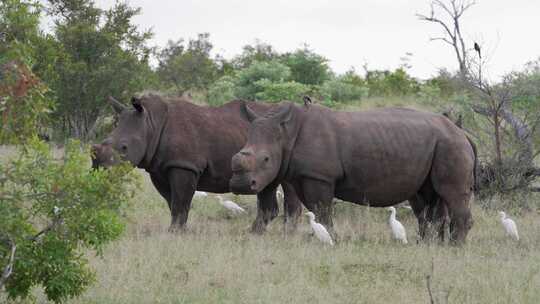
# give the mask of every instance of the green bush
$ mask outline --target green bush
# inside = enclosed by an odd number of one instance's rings
[[[361,100],[368,97],[369,93],[369,89],[365,86],[362,86],[349,82],[346,77],[342,76],[327,81],[322,85],[321,90],[322,95],[326,97],[325,99],[329,99],[335,102],[346,102],[356,100]]]
[[[261,100],[274,102],[278,102],[284,100],[300,102],[303,96],[309,92],[310,88],[303,84],[296,82],[292,81],[284,82],[273,82],[267,79],[262,79],[255,82],[255,86],[258,91],[255,95],[256,99]]]
[[[260,62],[256,61],[248,67],[237,72],[236,79],[236,97],[252,100],[257,98],[256,94],[260,91],[260,86],[256,85],[256,82],[260,80],[265,79],[271,82],[284,82],[290,79],[291,71],[287,66],[276,61],[266,62]]]
[[[428,104],[433,104],[440,100],[441,98],[441,91],[440,87],[437,86],[432,83],[428,82],[419,86],[419,90],[417,94],[421,101]]]
[[[291,80],[308,85],[319,85],[328,79],[329,79],[331,74],[330,69],[327,64],[327,59],[313,52],[306,46],[305,48],[299,49],[292,53],[284,54],[283,57],[282,62],[290,68],[291,72]]]
[[[235,98],[235,92],[236,88],[235,83],[235,78],[230,76],[223,76],[218,80],[209,88],[208,93],[208,103],[213,106],[218,106],[223,104],[226,102],[231,100]]]
[[[419,82],[406,73],[405,69],[399,68],[394,71],[380,71],[376,70],[367,72],[366,79],[367,85],[369,89],[370,96],[404,96],[414,94],[418,91]]]
[[[71,297],[80,295],[90,283],[94,282],[94,276],[84,256],[85,249],[94,249],[99,255],[107,243],[118,238],[124,229],[124,223],[121,214],[128,200],[132,197],[135,178],[131,166],[123,165],[107,170],[89,170],[89,149],[80,149],[80,143],[75,141],[68,143],[62,159],[55,159],[50,147],[37,139],[33,139],[20,149],[20,154],[15,159],[0,163],[0,271],[13,264],[13,272],[5,282],[5,290],[10,298],[26,298],[34,285],[42,285],[47,298],[55,302],[61,302]],[[14,260],[11,260],[11,248],[15,249]]]

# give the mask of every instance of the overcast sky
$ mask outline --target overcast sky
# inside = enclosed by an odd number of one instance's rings
[[[441,29],[435,25],[419,21],[415,13],[429,13],[429,0],[275,0],[271,1],[241,0],[129,0],[130,5],[142,8],[142,13],[134,21],[143,28],[150,28],[154,31],[153,45],[164,46],[169,39],[194,38],[199,33],[208,32],[216,52],[228,59],[240,53],[242,46],[252,43],[257,39],[270,44],[281,52],[294,50],[306,43],[316,52],[326,57],[334,71],[341,73],[353,66],[360,73],[365,62],[370,69],[393,69],[399,66],[401,58],[408,52],[412,53],[410,74],[420,78],[426,78],[435,74],[438,68],[443,67],[453,69],[457,66],[455,56],[449,47],[441,42],[429,42],[430,37],[440,36]],[[480,0],[463,17],[463,31],[472,48],[472,41],[479,41],[483,46],[484,53],[490,57],[489,70],[492,77],[514,70],[521,69],[525,63],[540,57],[540,0]],[[114,0],[95,0],[98,7],[107,8],[114,4]]]

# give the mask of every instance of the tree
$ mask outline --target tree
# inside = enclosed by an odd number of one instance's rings
[[[50,86],[58,105],[53,116],[58,128],[62,130],[63,134],[86,140],[93,137],[97,119],[104,111],[106,98],[110,95],[126,98],[152,83],[152,73],[148,64],[151,49],[145,45],[152,34],[148,31],[140,32],[132,22],[133,17],[140,13],[140,9],[130,7],[125,3],[118,2],[110,10],[102,10],[94,6],[93,0],[50,0],[48,10],[54,20],[54,37],[53,50],[55,59],[41,64],[41,68],[35,72]]]
[[[472,97],[472,102],[467,104],[468,108],[483,116],[491,127],[488,135],[493,139],[495,155],[492,162],[488,163],[481,171],[486,172],[488,177],[485,186],[494,185],[499,192],[507,192],[519,189],[528,189],[534,179],[540,175],[540,169],[534,166],[534,157],[539,153],[534,153],[533,134],[540,119],[540,115],[524,115],[516,110],[513,103],[518,96],[512,84],[512,75],[507,75],[501,83],[494,84],[483,76],[482,69],[485,65],[486,58],[480,57],[480,45],[474,42],[474,48],[477,49],[478,58],[470,57],[463,35],[460,22],[464,13],[474,5],[476,1],[452,0],[444,1],[436,0],[431,2],[431,13],[427,15],[417,14],[420,20],[438,24],[443,30],[443,36],[430,39],[442,41],[450,46],[455,53],[458,63],[460,76],[465,92]],[[512,143],[516,143],[517,147],[512,147]],[[477,133],[476,138],[481,138]],[[506,142],[502,141],[507,137]]]
[[[451,46],[454,51],[458,62],[460,74],[464,78],[468,72],[468,48],[467,48],[462,35],[462,31],[460,23],[460,19],[466,11],[476,3],[476,1],[466,0],[450,0],[445,3],[445,1],[439,0],[431,1],[431,11],[429,15],[417,14],[417,16],[420,20],[439,24],[443,29],[443,36],[431,38],[432,41],[441,41]],[[439,11],[442,11],[443,16],[438,15]]]
[[[89,151],[78,142],[67,142],[63,158],[57,159],[50,147],[37,139],[38,131],[47,125],[55,104],[50,98],[49,89],[32,70],[46,55],[38,51],[45,39],[38,30],[40,7],[38,3],[31,1],[5,0],[0,7],[0,27],[2,31],[0,50],[0,117],[2,124],[0,131],[0,145],[11,144],[15,150],[9,160],[5,154],[0,164],[0,293],[6,292],[10,298],[27,297],[34,285],[41,285],[49,299],[58,302],[80,294],[95,279],[84,256],[85,250],[89,248],[101,253],[104,245],[120,236],[124,226],[121,214],[127,200],[132,196],[135,177],[131,172],[131,167],[125,165],[109,170],[90,171],[88,167]]]
[[[23,139],[46,127],[49,113],[53,108],[53,102],[45,96],[48,90],[45,84],[32,72],[31,67],[39,53],[35,47],[41,38],[38,29],[39,25],[40,7],[38,3],[30,1],[6,0],[0,8],[0,31],[1,35],[0,52],[0,119],[2,127],[0,134],[0,143],[11,144],[21,143]]]
[[[134,177],[131,166],[125,165],[108,170],[91,171],[88,167],[89,149],[81,150],[79,142],[68,142],[62,160],[55,159],[49,146],[33,138],[18,150],[20,156],[0,164],[0,268],[3,274],[0,278],[0,292],[3,285],[10,298],[26,298],[34,285],[42,285],[49,300],[60,302],[81,294],[94,280],[94,274],[88,267],[88,263],[83,254],[87,249],[95,250],[99,255],[106,244],[118,238],[124,229],[124,221],[120,215],[127,201],[132,197]]]
[[[330,70],[327,64],[328,60],[325,58],[315,53],[306,45],[301,49],[299,49],[292,53],[284,54],[282,57],[282,62],[290,68],[291,72],[291,80],[308,85],[320,85],[326,80],[330,78]]]
[[[265,79],[273,83],[285,82],[289,80],[291,74],[290,70],[287,66],[276,61],[266,62],[261,62],[255,61],[248,67],[237,72],[236,77],[236,97],[252,100],[257,100],[257,93],[261,91],[261,87],[257,85],[257,82]]]
[[[236,70],[240,70],[248,67],[255,62],[267,62],[274,61],[279,59],[280,55],[274,48],[272,45],[256,40],[253,45],[248,45],[250,44],[244,46],[241,54],[237,56],[232,60],[232,64]]]
[[[216,79],[218,72],[218,66],[211,57],[210,53],[213,47],[209,39],[209,33],[198,34],[197,39],[190,39],[186,47],[182,39],[175,41],[169,41],[167,47],[160,52],[158,57],[159,61],[159,66],[157,72],[162,82],[168,85],[174,85],[177,95],[182,95],[185,91],[195,89],[207,89],[212,82]],[[227,68],[224,64],[223,68]]]

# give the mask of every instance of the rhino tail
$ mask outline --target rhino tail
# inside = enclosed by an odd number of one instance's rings
[[[466,136],[466,137],[473,151],[474,157],[473,176],[474,180],[473,181],[473,190],[475,193],[479,190],[478,179],[478,175],[477,177],[478,171],[478,156],[477,147],[473,140],[467,135]]]

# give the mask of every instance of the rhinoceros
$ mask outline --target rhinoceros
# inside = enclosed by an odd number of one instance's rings
[[[108,100],[118,114],[118,125],[102,143],[93,146],[92,161],[94,167],[113,165],[122,159],[128,161],[135,166],[144,169],[149,173],[152,183],[168,204],[172,218],[170,230],[174,231],[186,224],[193,195],[196,190],[218,193],[230,193],[229,182],[232,175],[231,166],[231,157],[242,148],[246,141],[249,122],[241,113],[244,101],[236,100],[219,107],[196,106],[186,98],[167,100],[157,95],[150,94],[139,98],[133,97],[130,108],[112,98]],[[252,232],[263,233],[268,222],[277,216],[278,210],[275,189],[258,193],[258,212],[252,227]],[[294,227],[302,207],[292,186],[284,183],[284,198],[285,220]],[[258,113],[265,113],[272,105],[261,103],[255,103],[249,108]]]
[[[441,204],[441,216],[448,214],[450,222],[450,240],[459,243],[464,242],[473,222],[469,202],[473,186],[476,155],[464,132],[448,119],[441,115],[408,109],[392,108],[354,112],[334,111],[318,105],[298,106],[287,101],[263,114],[253,111],[247,104],[244,112],[251,123],[247,143],[232,159],[233,176],[230,182],[231,190],[237,194],[259,193],[286,181],[293,185],[299,198],[309,210],[314,212],[322,224],[332,229],[332,201],[334,197],[346,201],[378,207],[387,207],[409,199],[418,219],[420,230],[424,229],[422,211],[435,204]]]

